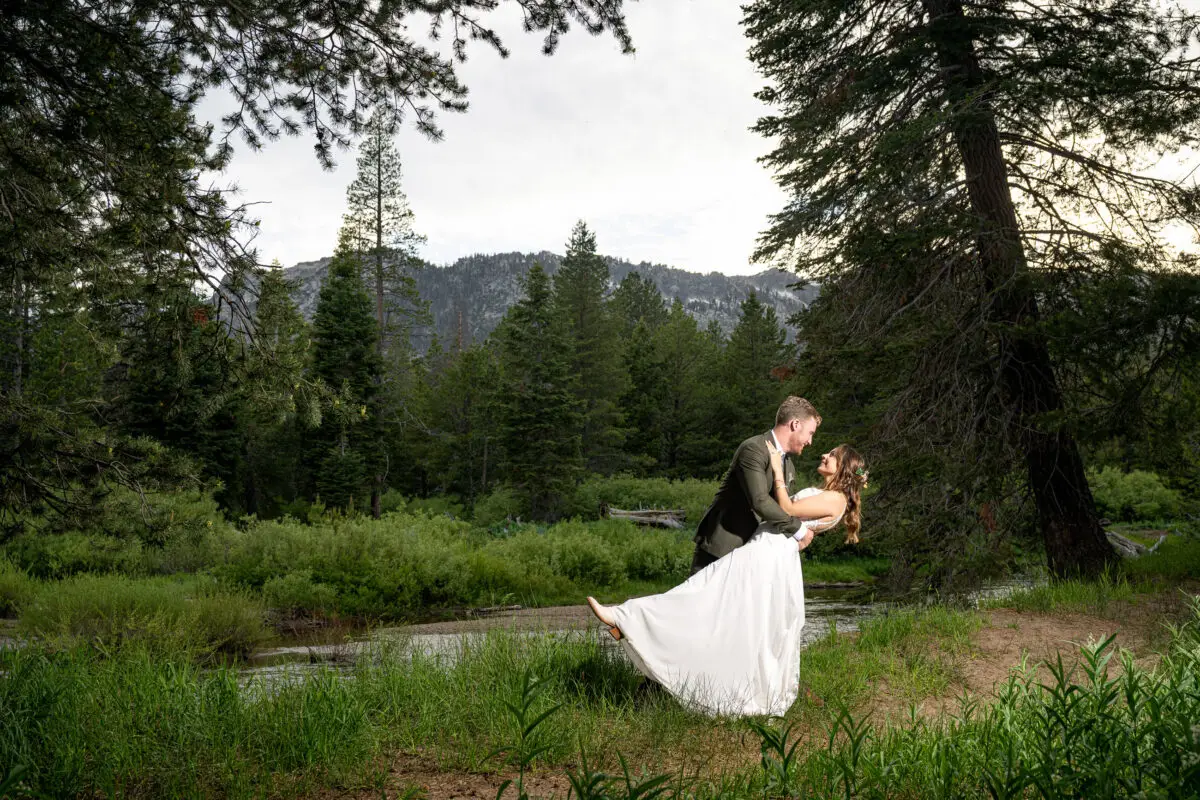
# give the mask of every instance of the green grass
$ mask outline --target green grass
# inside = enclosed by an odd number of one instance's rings
[[[1137,588],[1123,575],[1106,573],[1096,580],[1053,580],[1045,584],[1018,590],[1005,597],[991,599],[982,604],[984,608],[1008,608],[1025,612],[1051,613],[1057,611],[1104,613],[1113,603],[1130,601],[1136,596]]]
[[[958,676],[958,659],[970,648],[970,636],[983,624],[976,613],[940,606],[897,610],[863,620],[856,636],[832,630],[827,636],[806,648],[801,655],[801,680],[831,706],[860,707],[881,691],[892,697],[912,701],[944,694]]]
[[[3,557],[0,557],[0,618],[16,617],[21,608],[33,597],[37,589],[37,581]]]
[[[1200,537],[1193,535],[1171,535],[1154,553],[1125,562],[1125,572],[1133,579],[1168,583],[1189,580],[1200,580]]]
[[[80,576],[41,584],[34,595],[21,606],[18,630],[55,648],[68,649],[84,643],[106,652],[136,644],[161,653],[184,651],[197,655],[248,655],[267,638],[262,604],[243,593],[220,590],[212,580],[159,578],[137,579],[120,576]]]
[[[343,675],[324,669],[290,683],[240,686],[237,673],[229,669],[201,670],[188,661],[131,647],[104,659],[91,650],[0,652],[0,776],[17,763],[31,768],[31,786],[51,796],[260,796],[288,786],[290,791],[318,785],[369,787],[379,780],[375,756],[393,748],[430,755],[449,769],[491,769],[486,756],[514,734],[507,704],[526,674],[534,675],[547,687],[542,708],[563,704],[545,731],[550,746],[543,759],[558,763],[571,758],[581,744],[591,752],[609,752],[615,745],[653,755],[657,748],[682,747],[712,728],[709,720],[689,714],[667,699],[642,702],[634,699],[640,676],[593,636],[546,637],[496,633],[469,645],[452,666],[428,656],[407,657],[386,648]]]
[[[1017,591],[1005,597],[988,600],[983,606],[989,608],[1010,608],[1020,611],[1044,613],[1067,611],[1103,614],[1122,603],[1137,602],[1139,596],[1174,589],[1186,581],[1200,579],[1200,539],[1192,536],[1173,535],[1164,542],[1155,553],[1123,561],[1117,569],[1107,572],[1095,580],[1052,580],[1045,584]]]
[[[1015,673],[992,703],[969,698],[955,715],[874,726],[842,704],[854,696],[832,697],[828,707],[807,715],[818,728],[798,749],[789,749],[796,736],[769,725],[713,721],[685,713],[668,700],[638,701],[636,673],[593,638],[491,635],[469,646],[453,664],[383,652],[341,677],[328,670],[262,690],[243,689],[231,669],[201,670],[187,660],[163,659],[131,647],[108,659],[91,650],[0,652],[0,776],[23,766],[25,788],[46,796],[201,796],[252,797],[321,791],[391,793],[386,767],[395,748],[419,753],[448,769],[491,769],[545,747],[532,761],[566,767],[577,782],[603,791],[586,796],[630,799],[634,794],[616,762],[616,750],[629,756],[634,782],[655,781],[677,751],[710,752],[729,740],[762,756],[661,782],[664,800],[742,798],[1193,797],[1200,791],[1200,692],[1200,611],[1197,605],[1153,673],[1125,661],[1119,677],[1108,669],[1114,656],[1111,641],[1083,647],[1078,665],[1058,663]],[[815,662],[807,651],[802,667],[847,673],[866,660],[875,663],[849,675],[824,676],[841,684],[886,679],[890,696],[909,697],[941,686],[935,667],[912,657],[931,646],[961,650],[978,620],[973,614],[936,607],[887,615],[867,625],[841,658]],[[528,720],[550,713],[522,738],[513,707]]]
[[[851,557],[845,557],[814,559],[804,560],[803,571],[806,584],[815,583],[869,583],[886,573],[890,566],[890,559],[874,557]]]

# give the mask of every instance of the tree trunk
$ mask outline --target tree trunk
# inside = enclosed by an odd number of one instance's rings
[[[382,151],[375,158],[376,170],[375,198],[376,202],[375,227],[375,254],[376,260],[375,281],[378,332],[377,351],[382,357],[385,350],[384,341],[384,269],[383,260],[384,256],[383,245],[383,196]]]
[[[998,374],[1008,402],[1013,406],[1026,462],[1050,569],[1054,575],[1096,575],[1117,558],[1100,525],[1076,440],[1065,430],[1044,430],[1038,417],[1062,410],[1062,398],[1045,338],[1037,330],[1039,310],[1029,276],[997,125],[986,95],[986,81],[976,53],[973,37],[960,0],[921,0],[930,18],[930,33],[939,58],[948,99],[955,115],[954,136],[964,164],[970,201],[980,225],[977,240],[978,259],[989,295],[986,311],[989,321],[996,325],[998,340]]]
[[[13,371],[13,396],[20,399],[23,392],[23,377],[25,369],[25,354],[26,344],[25,333],[28,321],[28,305],[22,267],[18,264],[15,271],[14,282],[14,309],[15,333]]]

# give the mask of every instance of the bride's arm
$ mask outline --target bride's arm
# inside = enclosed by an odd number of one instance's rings
[[[823,491],[819,494],[794,500],[788,494],[786,483],[783,476],[782,455],[770,441],[767,446],[774,475],[773,495],[784,512],[793,517],[809,520],[840,516],[844,510],[846,499],[840,492]]]

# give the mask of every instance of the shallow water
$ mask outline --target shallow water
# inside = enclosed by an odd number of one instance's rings
[[[624,651],[598,625],[585,606],[545,609],[529,609],[492,615],[480,619],[379,629],[355,634],[342,631],[338,641],[319,641],[319,637],[308,634],[309,644],[288,643],[258,652],[239,673],[245,686],[269,691],[322,669],[349,672],[358,660],[386,651],[391,657],[411,657],[415,654],[436,658],[449,664],[458,658],[464,647],[488,635],[488,631],[508,631],[515,635],[572,637],[579,636],[597,637],[600,642],[623,655]],[[856,599],[854,592],[843,590],[811,590],[806,595],[806,622],[802,638],[805,644],[823,637],[834,627],[839,631],[856,631],[860,620],[882,608],[882,604]]]

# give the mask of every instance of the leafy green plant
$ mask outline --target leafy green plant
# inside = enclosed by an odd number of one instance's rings
[[[782,724],[778,727],[773,727],[760,720],[752,719],[747,723],[752,731],[759,736],[761,753],[760,763],[764,781],[764,792],[769,796],[792,796],[795,792],[797,758],[796,751],[801,741],[798,737],[788,744],[793,732],[793,723]]]
[[[1177,514],[1181,506],[1182,500],[1180,493],[1165,486],[1161,478],[1155,473],[1137,470],[1126,473],[1115,467],[1107,466],[1099,470],[1090,470],[1087,475],[1098,509],[1101,514],[1114,521],[1127,521],[1171,517]]]
[[[505,753],[507,762],[517,764],[518,774],[516,781],[508,779],[502,783],[497,793],[497,800],[501,798],[510,786],[514,787],[519,800],[528,800],[529,796],[526,792],[524,782],[525,773],[540,755],[551,749],[552,745],[540,742],[538,728],[544,721],[561,708],[561,704],[554,705],[539,712],[534,709],[546,687],[536,679],[527,669],[522,676],[520,690],[515,700],[506,700],[505,704],[517,726],[517,736],[514,742],[502,745],[491,752],[486,759]]]

